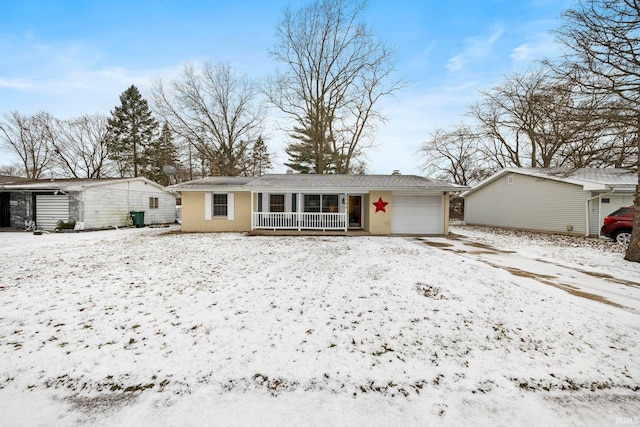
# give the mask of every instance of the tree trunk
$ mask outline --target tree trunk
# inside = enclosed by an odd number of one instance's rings
[[[640,209],[639,205],[640,181],[640,174],[639,177],[639,182],[636,187],[635,202],[635,215],[633,223],[633,227],[630,242],[626,252],[625,259],[626,260],[634,262],[640,262]]]
[[[625,259],[626,260],[634,262],[640,262],[640,119],[639,117],[636,135],[636,142],[638,147],[637,160],[637,164],[638,184],[636,185],[636,189],[634,202],[635,208],[635,214],[630,242],[626,252]]]

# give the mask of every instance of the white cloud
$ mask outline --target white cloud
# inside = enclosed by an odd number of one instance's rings
[[[467,47],[460,53],[449,59],[446,66],[448,70],[453,72],[463,70],[467,64],[473,60],[486,57],[491,51],[492,46],[497,42],[503,33],[503,28],[498,28],[487,37],[472,37],[467,39],[466,42]]]
[[[526,42],[514,48],[510,56],[515,62],[528,62],[545,58],[554,57],[559,55],[561,51],[560,46],[556,43],[551,35],[547,33],[540,33],[530,39]]]
[[[28,79],[20,78],[6,78],[0,77],[0,88],[5,88],[17,90],[21,90],[26,91],[34,89],[34,83]]]

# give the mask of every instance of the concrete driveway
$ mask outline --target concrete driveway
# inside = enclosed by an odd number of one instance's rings
[[[482,238],[477,236],[452,235],[448,237],[421,237],[415,238],[418,242],[464,258],[482,262],[495,268],[504,270],[519,278],[538,286],[548,286],[562,290],[577,297],[620,308],[635,314],[640,314],[640,282],[626,278],[623,274],[595,272],[591,270],[586,266],[577,262],[569,262],[565,259],[561,262],[548,257],[542,257],[536,253],[528,253],[525,240],[522,249],[514,248],[512,244],[502,247],[494,242],[490,244],[484,243]]]

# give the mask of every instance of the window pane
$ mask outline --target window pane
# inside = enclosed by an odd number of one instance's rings
[[[285,198],[284,194],[271,194],[270,197],[270,212],[285,212]]]
[[[320,212],[320,195],[304,195],[304,212]]]
[[[227,217],[227,194],[213,194],[213,216],[222,216]]]
[[[338,211],[338,195],[323,195],[322,198],[322,203],[323,207],[322,211],[326,213],[337,213]]]

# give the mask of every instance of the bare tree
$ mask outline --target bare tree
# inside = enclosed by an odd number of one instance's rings
[[[6,165],[0,166],[0,175],[3,176],[15,177],[19,177],[22,175],[21,172],[21,168],[17,165],[11,164],[13,165]]]
[[[182,74],[177,80],[172,81],[166,90],[161,80],[155,83],[152,94],[156,112],[169,124],[173,132],[196,150],[204,173],[234,176],[241,173],[250,148],[251,141],[256,141],[263,132],[265,113],[263,106],[258,99],[260,92],[258,85],[245,76],[238,74],[227,64],[212,65],[206,61],[199,71],[190,63],[185,64]],[[190,158],[189,165],[193,165]]]
[[[36,179],[40,177],[51,165],[53,154],[53,117],[48,113],[42,112],[32,115],[23,115],[15,111],[4,115],[0,125],[0,140],[3,146],[17,155],[25,177]]]
[[[107,141],[108,137],[107,126],[107,116],[96,114],[94,115],[85,115],[75,118],[55,121],[56,138],[53,142],[54,152],[54,163],[63,170],[64,175],[76,178],[99,178],[114,175],[114,167],[108,160]]]
[[[618,123],[625,123],[636,142],[636,157],[638,176],[635,199],[635,219],[629,246],[624,259],[640,263],[640,155],[640,79],[640,2],[636,0],[582,0],[575,8],[569,9],[563,13],[565,23],[557,32],[557,37],[567,48],[569,52],[566,58],[569,69],[577,69],[581,75],[589,76],[576,81],[585,91],[615,98],[618,106],[617,113]]]
[[[478,182],[487,177],[493,171],[484,159],[478,148],[478,137],[467,124],[461,124],[449,130],[439,128],[432,132],[429,137],[422,145],[419,151],[424,160],[423,169],[427,174],[439,179],[450,180],[459,185],[468,186]]]
[[[560,79],[547,68],[508,76],[502,84],[482,93],[482,100],[470,108],[470,115],[476,119],[485,143],[483,148],[488,157],[500,166],[534,167],[583,166],[590,163],[595,155],[602,133],[603,127],[596,112],[601,100],[594,95],[588,96],[578,91],[576,85],[567,79]],[[585,157],[576,157],[577,153],[582,153]]]
[[[284,65],[284,69],[269,81],[267,91],[268,98],[278,109],[291,119],[292,127],[291,133],[301,130],[313,156],[315,173],[326,173],[327,153],[332,157],[332,166],[337,173],[348,173],[355,167],[354,163],[365,150],[373,145],[372,137],[378,122],[383,119],[376,107],[380,99],[400,88],[403,83],[391,81],[391,74],[395,63],[394,51],[376,39],[372,31],[361,19],[366,2],[359,0],[317,0],[311,4],[296,11],[286,8],[276,31],[277,42],[271,52],[274,59]]]

